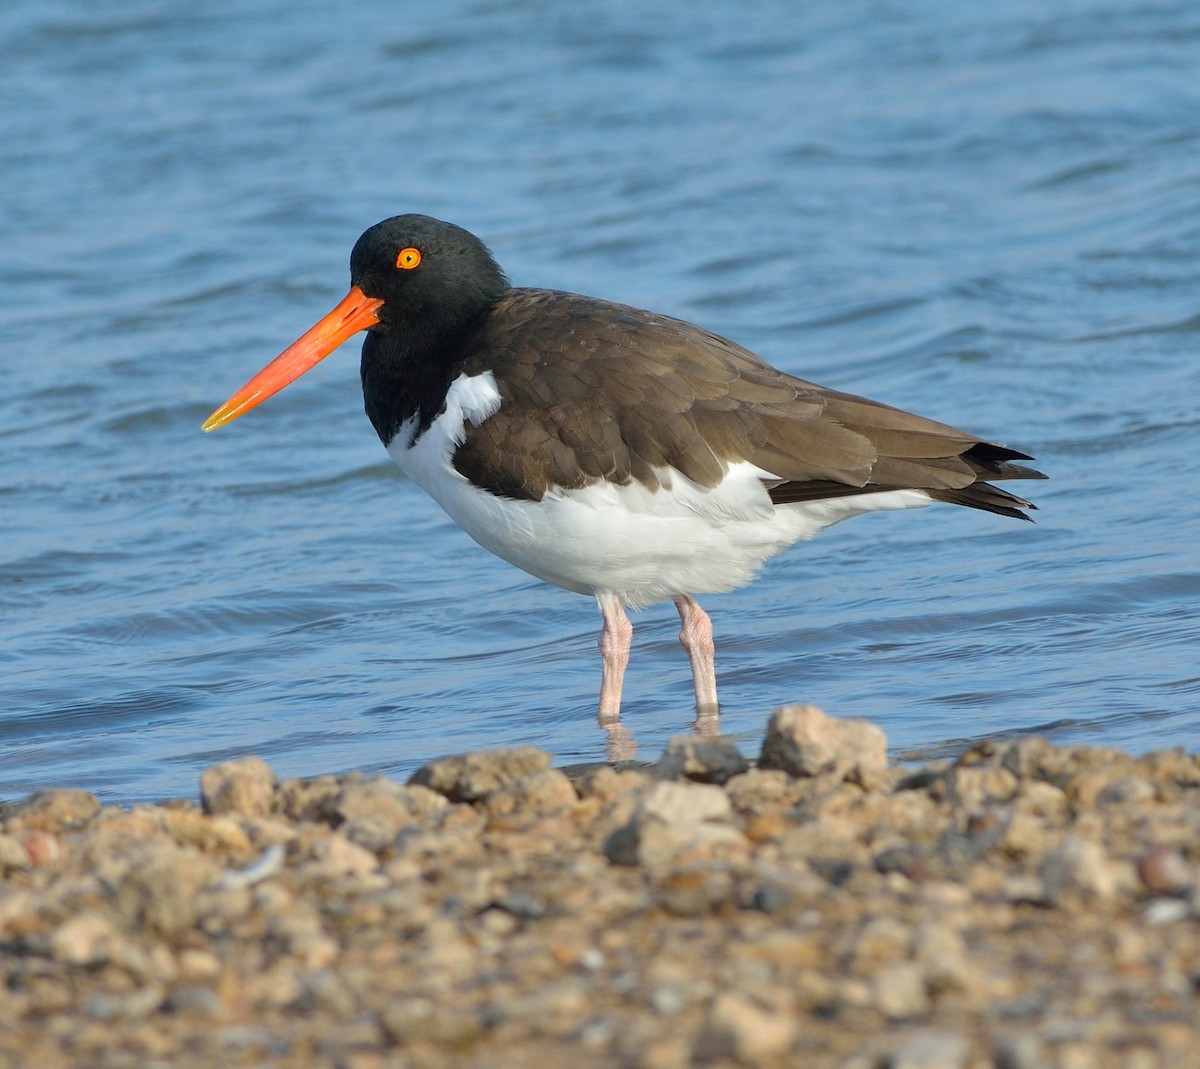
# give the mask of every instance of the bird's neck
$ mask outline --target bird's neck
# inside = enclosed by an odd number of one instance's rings
[[[446,325],[441,331],[430,331],[428,321],[420,334],[399,327],[385,333],[369,332],[364,342],[360,367],[366,413],[382,442],[387,445],[408,420],[417,416],[416,434],[424,431],[443,409],[448,388],[460,369],[466,339],[473,333],[486,311],[462,322]]]

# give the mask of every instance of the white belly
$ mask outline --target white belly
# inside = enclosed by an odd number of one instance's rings
[[[412,427],[406,424],[387,447],[392,459],[479,544],[510,563],[547,582],[583,594],[615,592],[634,608],[678,595],[727,591],[748,583],[765,561],[797,541],[811,538],[826,526],[868,511],[922,507],[932,502],[922,490],[901,490],[780,506],[773,505],[761,480],[772,476],[747,463],[734,464],[719,487],[704,489],[673,470],[658,472],[665,488],[650,492],[636,481],[624,486],[601,482],[583,489],[550,493],[537,502],[504,498],[479,490],[453,468],[450,459],[468,421],[477,425],[499,408],[499,396],[490,372],[471,378],[460,376],[449,388],[445,410],[411,448]]]

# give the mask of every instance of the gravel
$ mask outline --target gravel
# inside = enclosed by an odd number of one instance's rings
[[[120,809],[81,791],[40,792],[0,813],[0,1066],[81,1069],[519,1067],[829,1066],[838,1069],[1140,1069],[1198,1064],[1200,1020],[1200,760],[1178,751],[1136,757],[1110,749],[1053,746],[1039,738],[981,744],[957,760],[914,769],[889,766],[879,728],[794,705],[772,716],[761,753],[748,759],[729,738],[679,737],[653,766],[560,770],[531,747],[451,757],[427,764],[406,784],[356,774],[281,781],[259,757],[218,764],[202,774],[198,801]]]

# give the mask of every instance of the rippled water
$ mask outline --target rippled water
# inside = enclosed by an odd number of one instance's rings
[[[215,3],[178,14],[152,3],[53,0],[2,8],[0,232],[0,797],[65,783],[123,802],[193,792],[198,769],[227,756],[260,752],[284,775],[359,768],[404,773],[431,756],[470,747],[534,742],[570,761],[602,758],[605,740],[594,724],[598,616],[590,600],[545,587],[480,551],[392,468],[361,413],[355,344],[239,424],[205,437],[198,425],[211,409],[343,294],[349,248],[364,227],[397,211],[426,211],[479,232],[517,283],[579,290],[683,316],[744,342],[787,370],[974,429],[1034,453],[1053,481],[1035,485],[1037,527],[947,508],[854,520],[779,558],[755,586],[705,601],[717,625],[725,727],[752,749],[772,707],[799,699],[880,722],[899,756],[953,751],[961,740],[1020,730],[1135,749],[1194,744],[1200,717],[1196,478],[1200,303],[1200,8],[1181,3],[814,4],[445,2],[435,5],[356,4],[351,18],[309,0]],[[669,605],[639,614],[624,718],[647,757],[690,722],[690,680]]]

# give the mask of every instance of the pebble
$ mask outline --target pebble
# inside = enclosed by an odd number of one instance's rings
[[[409,784],[423,786],[444,796],[452,802],[468,802],[477,801],[500,788],[508,786],[523,778],[545,771],[550,766],[550,755],[532,747],[520,747],[443,758],[425,765],[410,777]]]
[[[797,1022],[792,1015],[764,1008],[745,996],[734,993],[723,993],[715,999],[708,1019],[697,1040],[694,1056],[702,1063],[716,1062],[729,1057],[742,1064],[756,1064],[767,1058],[780,1054],[792,1044],[797,1032]]]
[[[1185,1064],[1200,1042],[1194,1002],[1200,975],[1200,852],[1200,761],[1179,751],[1136,758],[1112,749],[1054,746],[1038,738],[982,743],[958,759],[900,773],[887,767],[881,731],[792,705],[773,716],[758,767],[748,767],[731,740],[693,735],[670,741],[657,765],[558,770],[543,751],[524,748],[431,761],[406,784],[355,774],[278,782],[267,764],[252,757],[207,769],[196,801],[120,809],[81,791],[45,791],[0,813],[0,1066],[95,1067],[291,1064],[344,1069],[465,1069],[508,1064],[645,1069],[798,1065],[844,1069],[1034,1069],[1127,1064],[1136,1069]]]
[[[200,784],[201,801],[205,813],[212,815],[227,813],[248,816],[265,816],[271,811],[276,782],[274,774],[265,761],[258,757],[252,756],[210,767],[202,774]]]
[[[869,790],[884,788],[889,779],[886,755],[886,737],[877,726],[861,720],[842,720],[827,716],[821,709],[811,705],[794,705],[781,708],[770,718],[758,765],[764,769],[779,769],[795,777],[827,776],[856,783]]]
[[[22,832],[43,832],[55,834],[70,828],[84,825],[100,812],[101,804],[95,796],[82,790],[40,790],[18,805],[6,816],[5,821],[9,834],[18,834]]]
[[[970,1045],[966,1037],[958,1033],[926,1030],[915,1033],[904,1040],[888,1059],[888,1069],[964,1069],[968,1064]]]
[[[726,736],[704,736],[692,734],[676,736],[670,739],[656,767],[657,774],[665,779],[685,778],[703,783],[723,784],[750,768],[749,762],[739,750],[735,740]]]

